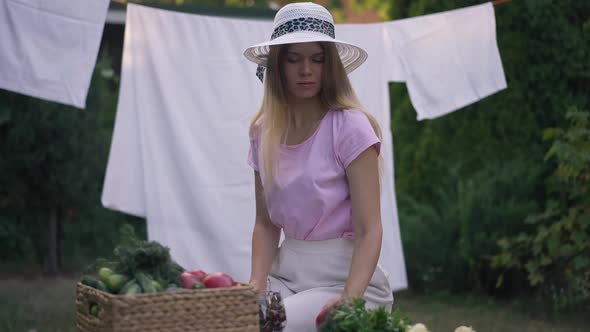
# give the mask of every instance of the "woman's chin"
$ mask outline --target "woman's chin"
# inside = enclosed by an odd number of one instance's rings
[[[294,95],[296,99],[302,100],[311,99],[312,99],[318,96],[318,93],[316,92],[309,92],[305,93],[298,93]]]

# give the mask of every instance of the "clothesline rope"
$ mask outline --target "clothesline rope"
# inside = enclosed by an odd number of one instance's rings
[[[496,0],[491,3],[494,5],[498,5],[512,1],[513,0]],[[111,0],[111,2],[119,3],[120,4],[125,5],[128,3],[134,3],[132,0],[131,2],[124,0]]]

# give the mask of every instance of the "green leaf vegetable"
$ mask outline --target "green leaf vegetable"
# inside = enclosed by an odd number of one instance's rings
[[[171,258],[169,248],[155,241],[149,241],[141,240],[136,237],[132,226],[127,224],[122,226],[120,231],[121,237],[121,242],[113,251],[113,257],[110,259],[99,258],[87,268],[87,272],[93,271],[95,272],[104,267],[108,268],[118,274],[135,278],[138,274],[143,275],[155,281],[157,285],[163,285],[167,286],[170,284],[181,285],[180,274],[185,270]],[[146,286],[148,281],[143,280]]]

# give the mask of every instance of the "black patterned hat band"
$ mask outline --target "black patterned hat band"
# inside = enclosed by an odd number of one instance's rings
[[[335,39],[335,35],[334,22],[332,16],[327,9],[319,5],[307,2],[309,3],[295,3],[289,4],[281,8],[275,16],[273,24],[273,30],[270,41],[258,44],[250,47],[245,50],[244,55],[248,60],[258,64],[256,71],[256,75],[263,83],[264,79],[264,72],[267,65],[268,53],[271,46],[295,43],[312,42],[331,42],[335,43],[341,60],[347,73],[349,73],[360,66],[367,58],[367,53],[361,48],[353,44]]]

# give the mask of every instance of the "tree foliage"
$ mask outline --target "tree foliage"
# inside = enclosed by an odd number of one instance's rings
[[[2,252],[10,252],[14,259],[34,259],[41,265],[55,264],[47,261],[47,251],[54,240],[60,250],[64,231],[62,221],[74,220],[77,214],[84,214],[98,205],[114,115],[116,96],[110,85],[116,84],[108,57],[103,57],[97,64],[89,93],[87,108],[83,110],[6,91],[0,91],[0,168],[0,233]],[[51,217],[57,218],[57,233],[53,237],[48,235]]]

